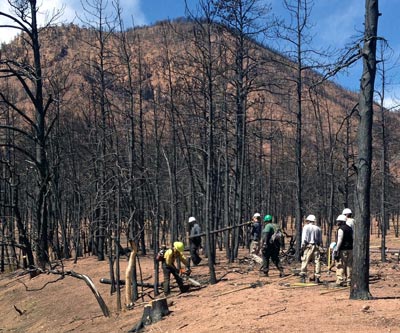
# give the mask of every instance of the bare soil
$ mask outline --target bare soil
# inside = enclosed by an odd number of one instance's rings
[[[349,300],[349,289],[334,288],[335,276],[334,269],[330,274],[324,264],[322,279],[324,284],[313,286],[295,286],[299,278],[291,273],[300,267],[298,263],[284,264],[288,276],[280,278],[277,270],[273,267],[269,277],[259,276],[259,265],[251,261],[246,250],[242,248],[238,262],[228,264],[222,251],[218,253],[218,263],[216,267],[218,283],[213,285],[208,284],[208,267],[205,257],[199,266],[193,268],[191,276],[204,285],[199,289],[192,288],[189,293],[180,294],[174,282],[172,292],[168,298],[170,314],[157,323],[145,327],[144,332],[194,332],[198,333],[219,332],[364,332],[372,333],[400,332],[400,268],[397,255],[389,254],[387,263],[381,263],[379,253],[371,253],[370,282],[370,290],[374,299],[367,301]],[[128,332],[141,318],[144,304],[150,301],[151,290],[144,288],[145,296],[137,302],[132,310],[117,311],[116,294],[110,295],[110,286],[99,282],[100,278],[109,277],[109,267],[107,262],[100,262],[94,257],[80,258],[75,265],[72,260],[65,261],[65,270],[70,270],[90,276],[112,313],[109,318],[104,317],[94,296],[84,281],[68,276],[62,279],[58,275],[42,274],[32,279],[27,275],[18,275],[22,272],[0,274],[0,332]],[[149,283],[153,283],[153,255],[140,256],[140,261],[144,280]],[[389,236],[388,247],[394,249],[400,249],[400,239]],[[378,249],[380,240],[372,236],[371,248]],[[122,277],[127,263],[125,260],[121,260]],[[122,289],[122,302],[124,305],[124,289]]]

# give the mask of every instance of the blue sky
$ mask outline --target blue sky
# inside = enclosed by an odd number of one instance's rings
[[[329,47],[338,48],[344,47],[353,37],[363,30],[365,0],[314,0],[314,6],[311,15],[311,21],[314,26],[311,32],[313,36],[313,47],[318,48],[325,48]],[[387,39],[393,52],[390,63],[386,67],[393,67],[387,74],[389,78],[386,93],[387,97],[386,106],[397,105],[396,100],[400,100],[400,68],[396,61],[400,54],[400,39],[398,17],[400,10],[400,0],[379,0],[379,8],[382,15],[379,19],[378,35]],[[125,25],[130,26],[133,20],[135,25],[149,25],[161,20],[170,19],[185,16],[185,5],[184,0],[119,0],[124,12]],[[64,6],[64,14],[61,21],[80,23],[76,18],[76,13],[82,13],[81,0],[54,0],[50,1],[41,0],[42,22],[45,18],[45,13],[57,8]],[[339,76],[334,80],[346,88],[356,91],[359,89],[359,79],[361,75],[361,62],[346,73]],[[272,7],[272,11],[279,16],[285,15],[280,0],[266,0]],[[8,29],[0,28],[0,42],[9,41],[13,34]],[[0,11],[7,10],[8,0],[0,0]],[[188,0],[189,6],[194,10],[198,0]],[[380,89],[380,80],[377,78],[376,89]]]

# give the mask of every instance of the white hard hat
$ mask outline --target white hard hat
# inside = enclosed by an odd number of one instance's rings
[[[261,217],[261,214],[259,213],[254,213],[253,217],[258,217],[256,218]]]
[[[315,216],[311,214],[312,215],[308,215],[306,219],[306,221],[315,222],[316,221],[316,217]]]
[[[347,218],[345,215],[342,214],[338,216],[336,220],[337,221],[341,221],[346,222]]]
[[[189,217],[188,223],[195,222],[196,220],[196,218],[192,216],[193,217]]]
[[[347,208],[345,208],[342,213],[343,215],[352,214],[352,213],[351,209]]]

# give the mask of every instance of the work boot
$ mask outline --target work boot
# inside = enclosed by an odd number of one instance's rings
[[[315,281],[315,283],[320,284],[321,283],[320,278],[316,278]]]
[[[338,287],[342,287],[346,286],[345,282],[341,281],[336,281],[335,286]]]
[[[301,276],[300,279],[300,283],[305,283],[306,281],[306,280],[305,276]]]
[[[285,277],[285,275],[283,271],[280,271],[279,277],[281,278]]]

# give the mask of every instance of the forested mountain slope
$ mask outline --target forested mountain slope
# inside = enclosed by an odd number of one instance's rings
[[[121,32],[67,25],[47,28],[39,33],[44,97],[49,100],[45,124],[45,148],[48,164],[46,204],[40,207],[48,217],[47,240],[57,257],[67,257],[89,251],[96,254],[106,250],[112,235],[126,233],[138,239],[143,253],[159,239],[164,242],[182,237],[185,233],[187,216],[207,217],[211,229],[216,229],[247,220],[254,211],[273,214],[286,228],[293,227],[296,186],[296,137],[299,121],[296,63],[244,36],[235,35],[221,25],[178,20]],[[357,152],[357,95],[323,79],[315,71],[302,70],[301,129],[303,212],[316,214],[326,232],[331,226],[332,220],[344,206],[353,206],[355,175],[353,166]],[[26,93],[16,83],[23,79],[30,86],[29,70],[32,66],[32,53],[22,35],[11,43],[1,47],[2,59],[13,59],[14,63],[2,62],[2,68],[18,66],[19,77],[1,77],[1,92],[9,103],[0,103],[2,151],[1,208],[4,221],[9,221],[7,232],[15,238],[25,230],[29,239],[35,236],[33,217],[38,208],[34,193],[38,175],[30,158],[37,152],[34,130],[35,110]],[[389,181],[388,212],[398,215],[399,185],[398,113],[386,111],[384,124],[389,166],[387,176]],[[381,111],[377,106],[375,116],[372,212],[379,215],[382,174],[382,136]],[[15,227],[14,218],[22,222]]]

